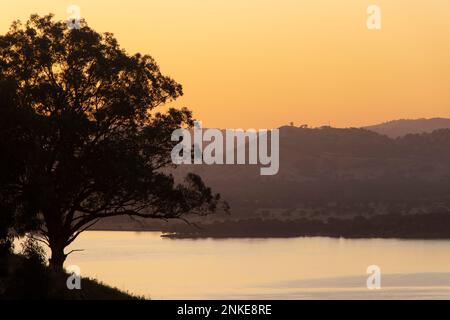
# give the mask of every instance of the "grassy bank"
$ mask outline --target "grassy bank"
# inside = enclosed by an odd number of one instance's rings
[[[86,278],[81,278],[81,290],[68,290],[66,283],[69,276],[66,272],[54,270],[36,261],[31,260],[19,255],[12,254],[8,254],[0,258],[0,299],[6,300],[29,299],[33,300],[46,299],[71,300],[133,300],[139,298],[130,294],[111,287],[101,283],[94,279]]]

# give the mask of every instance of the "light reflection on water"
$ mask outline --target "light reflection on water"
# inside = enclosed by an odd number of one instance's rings
[[[409,240],[306,238],[272,239],[173,240],[161,238],[159,232],[116,232],[90,231],[81,235],[69,249],[85,249],[70,256],[65,266],[74,264],[81,267],[82,275],[97,278],[105,283],[133,293],[156,299],[308,299],[322,298],[326,299],[391,298],[450,298],[450,240]],[[368,265],[378,265],[382,272],[382,289],[375,291],[366,289],[366,270]]]

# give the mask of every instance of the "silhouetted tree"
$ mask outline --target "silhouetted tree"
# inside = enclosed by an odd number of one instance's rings
[[[11,98],[2,115],[2,124],[17,122],[22,128],[13,132],[19,136],[11,137],[3,127],[1,139],[7,140],[3,146],[4,158],[17,157],[17,169],[13,178],[3,184],[3,189],[15,190],[26,217],[37,215],[41,222],[39,239],[51,248],[50,265],[61,268],[68,254],[63,251],[81,233],[103,218],[121,215],[149,218],[179,218],[185,213],[205,214],[216,210],[219,200],[197,175],[190,174],[179,184],[165,169],[171,166],[170,152],[174,143],[169,140],[175,128],[191,126],[193,121],[191,112],[186,109],[170,109],[165,113],[156,113],[154,109],[182,95],[182,87],[169,77],[162,75],[156,62],[148,55],[127,55],[110,33],[98,34],[82,20],[80,29],[69,29],[65,22],[54,21],[51,15],[41,17],[34,14],[25,25],[15,21],[7,34],[0,37],[0,90],[7,88]],[[24,143],[20,153],[8,153],[8,146],[12,148],[17,141]]]
[[[25,173],[25,163],[27,156],[32,157],[34,153],[31,139],[27,139],[30,135],[26,128],[30,123],[29,113],[24,109],[15,108],[15,87],[13,82],[0,78],[0,253],[8,253],[11,248],[12,240],[12,235],[22,235],[27,231],[31,230],[36,227],[36,216],[23,197],[27,190],[20,190],[17,186],[18,179]]]

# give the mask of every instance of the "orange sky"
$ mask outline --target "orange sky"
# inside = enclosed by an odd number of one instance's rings
[[[298,124],[344,126],[358,126],[399,118],[450,117],[450,0],[181,0],[74,0],[70,2],[58,0],[15,0],[3,5],[0,11],[0,32],[4,33],[13,19],[25,20],[32,13],[45,14],[51,12],[61,19],[67,19],[66,7],[72,3],[81,7],[81,14],[96,31],[112,31],[129,53],[149,53],[158,61],[164,73],[169,74],[184,86],[185,96],[175,102],[173,106],[188,106],[206,127],[238,128],[272,128],[292,122]],[[379,32],[366,29],[366,9],[371,4],[381,5],[382,13],[382,28]]]

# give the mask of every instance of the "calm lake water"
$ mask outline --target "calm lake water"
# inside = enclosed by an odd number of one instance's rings
[[[260,239],[192,240],[174,240],[161,238],[159,232],[112,232],[93,231],[82,234],[69,249],[85,249],[69,256],[66,266],[77,265],[81,268],[82,275],[96,278],[105,283],[153,299],[370,299],[423,298],[438,299],[450,299],[450,241],[394,240],[375,239],[354,240],[323,238]],[[367,269],[368,265],[378,265],[382,270],[381,290],[370,290],[366,289]]]

